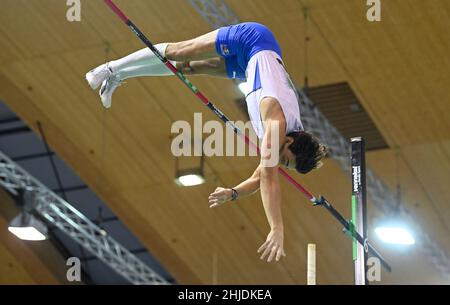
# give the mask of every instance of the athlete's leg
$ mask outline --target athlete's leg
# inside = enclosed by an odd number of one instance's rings
[[[162,55],[172,61],[183,61],[202,60],[218,56],[217,55],[215,49],[215,42],[218,30],[214,31],[190,40],[172,43],[160,43],[155,46]],[[148,48],[144,48],[122,58],[110,62],[109,66],[113,73],[119,72],[123,69],[126,69],[135,66],[149,65],[149,68],[158,68],[163,65],[153,52]]]
[[[176,68],[184,74],[187,75],[207,75],[221,77],[227,77],[225,60],[219,56],[214,58],[206,59],[207,60],[194,61],[176,62]],[[147,76],[157,76],[170,75],[173,73],[164,65],[160,65],[156,66],[152,65],[142,65],[140,66],[134,66],[120,70],[117,74],[120,80],[124,80],[129,78]]]
[[[190,40],[179,42],[173,43],[169,43],[165,51],[165,55],[169,60],[180,61],[194,61],[203,60],[216,57],[218,56],[215,45],[217,36],[219,30],[216,30],[200,36]]]
[[[111,61],[107,64],[110,69],[113,73],[117,73],[124,69],[126,69],[134,67],[147,65],[148,66],[159,66],[163,65],[162,63],[150,49],[146,47],[116,60]],[[155,45],[155,48],[165,57],[165,51],[167,47],[168,43],[160,43]]]
[[[205,60],[195,61],[177,62],[177,69],[181,71],[187,75],[207,75],[227,78],[226,65],[225,59],[222,57],[216,57],[208,59]]]
[[[120,71],[111,75],[104,81],[100,90],[100,95],[103,105],[108,109],[111,105],[111,99],[113,93],[123,80],[130,78],[144,76],[167,75],[172,75],[173,73],[164,65],[143,65],[139,66],[134,66],[120,70]],[[213,58],[197,61],[176,62],[177,69],[188,75],[209,75],[219,77],[227,77],[226,66],[225,60],[220,57]]]
[[[140,65],[132,66],[122,69],[115,73],[121,81],[127,79],[136,77],[151,76],[160,76],[173,75],[173,73],[164,65],[155,64],[151,65],[146,64]],[[173,64],[177,64],[175,61]]]
[[[92,88],[95,89],[101,84],[100,95],[103,105],[108,108],[111,106],[111,98],[113,93],[123,80],[128,78],[140,76],[160,76],[173,74],[159,59],[149,48],[144,48],[129,55],[102,65],[92,70],[86,74],[86,78]],[[219,76],[223,76],[222,70],[225,70],[225,65],[223,61],[217,57],[215,45],[218,30],[211,32],[190,40],[173,43],[161,43],[154,46],[163,56],[168,58],[173,64],[184,69],[187,74],[209,74]],[[185,63],[177,63],[177,61]]]
[[[124,57],[99,66],[86,74],[86,78],[93,89],[95,89],[105,80],[113,74],[119,74],[127,75],[127,78],[132,77],[135,71],[137,76],[155,76],[172,75],[171,71],[165,67],[165,66],[149,48],[144,48]],[[176,61],[187,61],[204,60],[218,56],[215,50],[215,43],[218,30],[211,32],[190,40],[172,43],[160,43],[154,46],[163,56],[168,58],[172,64],[176,65]]]

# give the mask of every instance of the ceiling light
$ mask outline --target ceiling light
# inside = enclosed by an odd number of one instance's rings
[[[397,225],[386,225],[375,228],[375,232],[382,241],[386,243],[402,245],[411,245],[415,244],[414,238],[408,229],[405,227]]]
[[[202,154],[198,157],[187,157],[177,157],[175,160],[176,169],[175,167],[175,181],[178,185],[183,186],[193,186],[202,184],[206,181],[203,170],[204,166],[203,141],[202,143]]]
[[[198,174],[186,174],[176,178],[176,182],[180,185],[185,186],[192,186],[199,185],[205,182],[205,180],[203,176]]]
[[[11,221],[9,225],[8,230],[20,239],[24,240],[33,241],[38,241],[47,239],[47,228],[45,224],[34,216],[25,212],[23,212],[18,215]]]
[[[238,86],[240,90],[244,95],[248,94],[248,86],[246,82],[242,82],[238,84]]]

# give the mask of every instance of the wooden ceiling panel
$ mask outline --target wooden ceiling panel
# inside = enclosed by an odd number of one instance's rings
[[[102,109],[96,93],[86,89],[85,81],[80,78],[78,74],[68,73],[68,64],[60,58],[55,58],[50,61],[37,60],[29,61],[25,64],[10,65],[6,71],[13,80],[22,80],[26,85],[26,92],[30,98],[37,101],[49,101],[48,105],[42,102],[37,102],[36,106],[40,108],[48,106],[51,110],[45,114],[53,120],[63,118],[61,128],[71,132],[73,140],[88,153],[96,152],[100,163],[113,172],[121,172],[126,186],[135,183],[145,183],[140,178],[137,182],[132,178],[140,167],[127,164],[111,158],[109,151],[120,149],[113,146],[116,142],[110,138],[116,138],[119,130],[129,130],[131,135],[120,139],[123,155],[136,160],[152,159],[150,148],[154,146],[147,136],[150,129],[170,131],[169,121],[158,115],[152,103],[143,103],[144,113],[149,115],[143,116],[134,111],[133,103],[145,99],[145,90],[137,83],[129,84],[129,96],[124,95],[126,91],[119,92],[115,97],[118,101],[123,97],[132,104],[129,108],[124,102],[123,113],[116,114]],[[158,162],[145,162],[146,166],[141,169],[147,172],[164,172]],[[131,155],[127,152],[131,143],[139,148],[136,155]],[[39,72],[48,76],[45,80],[37,76]],[[82,113],[81,117],[73,117],[73,113]],[[29,73],[30,70],[38,72],[35,74]],[[129,142],[134,138],[137,142]],[[86,130],[92,130],[88,134]]]
[[[1,244],[0,245],[0,283],[5,284],[37,284],[30,275],[22,266],[20,262],[18,262],[14,255],[10,252]]]
[[[406,148],[405,151],[401,151],[397,161],[394,151],[386,150],[380,151],[375,154],[370,153],[368,159],[369,164],[375,169],[375,173],[383,177],[386,184],[394,194],[397,192],[397,184],[400,183],[401,191],[401,201],[411,213],[410,216],[414,222],[427,229],[428,232],[437,236],[447,236],[449,232],[448,218],[440,209],[445,208],[447,205],[443,198],[435,198],[428,190],[422,176],[416,170],[417,166],[428,163],[419,157],[417,161],[411,162],[410,151],[413,148]],[[446,238],[439,238],[439,242],[443,245],[444,249],[450,249],[450,241]],[[430,179],[430,184],[434,181]],[[442,183],[446,184],[444,179]],[[444,162],[444,169],[446,165]]]
[[[262,263],[258,260],[256,251],[259,241],[263,242],[264,237],[259,234],[256,229],[242,213],[238,207],[213,210],[209,209],[206,199],[209,192],[213,186],[208,184],[186,192],[175,192],[173,185],[158,185],[139,190],[131,189],[124,192],[123,197],[131,199],[139,214],[152,224],[165,232],[164,234],[176,253],[191,266],[193,272],[206,283],[211,277],[211,268],[210,261],[214,254],[212,250],[217,249],[217,256],[227,258],[218,268],[234,273],[234,280],[243,283],[249,282],[272,283],[287,281],[286,272],[281,264],[273,264],[267,268],[261,268]],[[157,199],[149,197],[156,192],[153,188],[157,188],[160,194]]]
[[[429,207],[435,209],[436,214],[449,225],[450,215],[448,199],[450,196],[450,190],[448,186],[448,175],[450,171],[450,140],[431,144],[411,146],[404,148],[404,154],[407,162],[410,166],[412,171],[419,181],[427,191],[427,193],[431,201]],[[446,226],[448,230],[447,234],[450,235],[450,226]],[[427,173],[426,177],[421,173]],[[431,166],[433,170],[429,170]]]

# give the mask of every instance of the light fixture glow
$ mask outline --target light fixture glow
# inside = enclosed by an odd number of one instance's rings
[[[238,84],[238,86],[241,92],[245,95],[247,94],[249,90],[248,90],[247,86],[248,87],[247,83],[246,82],[242,82]]]
[[[183,186],[192,186],[201,184],[205,182],[205,180],[203,176],[196,174],[187,174],[189,175],[184,175],[177,178],[177,182]]]
[[[20,239],[30,241],[38,241],[45,240],[46,236],[33,227],[8,227],[9,231]]]
[[[392,244],[408,245],[412,245],[415,244],[415,240],[411,234],[407,229],[399,227],[389,226],[385,226],[387,227],[379,227],[375,229],[375,231],[378,237],[384,242]]]
[[[20,239],[30,241],[39,241],[47,239],[47,228],[45,224],[34,216],[27,212],[22,212],[13,219],[10,223],[8,229],[10,232]]]

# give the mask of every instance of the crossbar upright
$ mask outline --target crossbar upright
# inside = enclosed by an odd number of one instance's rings
[[[363,238],[366,242],[368,233],[367,226],[367,213],[366,190],[366,181],[365,177],[366,173],[365,160],[365,140],[361,137],[353,137],[351,141],[352,190],[352,194],[351,198],[352,202],[352,230],[356,230]],[[358,285],[366,285],[369,283],[367,279],[367,261],[368,257],[365,247],[354,238],[353,239],[353,253],[355,284]]]

